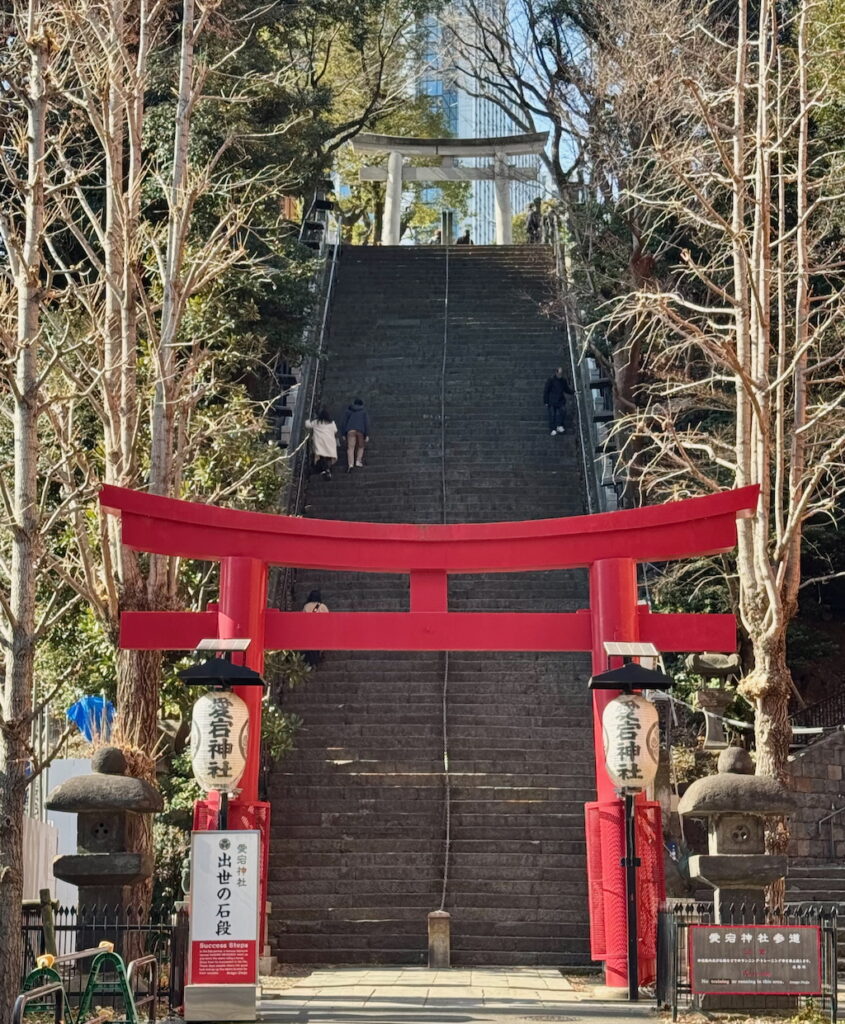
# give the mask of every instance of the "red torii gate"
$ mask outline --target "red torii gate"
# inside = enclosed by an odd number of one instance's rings
[[[734,615],[656,614],[638,603],[637,564],[726,552],[736,544],[736,518],[754,515],[760,488],[753,486],[673,503],[595,515],[522,522],[442,525],[382,524],[307,519],[219,508],[104,485],[99,500],[106,511],[122,517],[122,543],[143,552],[221,562],[220,603],[203,612],[123,612],[119,644],[126,649],[191,650],[204,638],[250,638],[245,664],[262,673],[265,650],[591,651],[594,674],[608,668],[604,641],[651,642],[662,652],[734,651],[737,643]],[[618,855],[624,841],[608,841],[608,825],[614,833],[621,823],[620,802],[604,769],[601,716],[614,691],[593,691],[597,802],[591,808],[606,812],[602,834],[588,832],[588,858],[594,890],[590,895],[592,947],[596,958],[605,960],[608,985],[627,985],[624,876]],[[323,570],[386,572],[410,576],[410,612],[337,612],[319,617],[300,612],[283,612],[265,607],[268,564]],[[590,607],[573,613],[449,612],[448,575],[578,568],[589,569]],[[230,827],[262,829],[265,884],[269,830],[269,805],[258,801],[261,695],[254,686],[235,689],[248,704],[251,716],[247,765],[239,798],[230,805]]]

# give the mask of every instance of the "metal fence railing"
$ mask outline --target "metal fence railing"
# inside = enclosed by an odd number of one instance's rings
[[[281,499],[281,512],[290,515],[298,515],[302,513],[308,476],[309,456],[305,424],[314,414],[321,387],[323,363],[326,335],[338,272],[342,239],[342,222],[339,213],[324,209],[326,228],[320,235],[321,245],[321,262],[313,283],[316,299],[308,329],[308,353],[298,373],[299,380],[294,397],[288,442],[289,476],[287,485]],[[289,607],[294,571],[289,566],[274,571],[271,583],[271,594],[274,607],[285,609]]]
[[[714,904],[674,900],[658,912],[656,1001],[659,1007],[671,1009],[673,1021],[677,1020],[679,1010],[702,1009],[701,1002],[714,997],[697,995],[692,991],[690,961],[690,928],[695,925],[710,925],[715,923]],[[794,1004],[812,1004],[828,1015],[832,1023],[837,1019],[837,906],[812,903],[794,903],[773,910],[743,903],[729,906],[726,915],[723,910],[721,926],[774,925],[785,929],[791,926],[817,926],[820,930],[821,947],[820,954],[822,989],[821,995],[793,995]]]
[[[842,728],[845,723],[845,688],[824,699],[794,712],[790,717],[794,726],[817,727],[832,729]]]
[[[23,955],[20,967],[21,984],[36,967],[38,957],[50,952],[58,958],[55,969],[59,975],[70,1003],[75,1006],[82,994],[86,981],[85,962],[76,955],[78,951],[95,949],[103,940],[113,944],[114,950],[127,964],[135,962],[133,973],[143,989],[141,1002],[148,1002],[146,996],[154,996],[157,1005],[174,1009],[182,1004],[183,999],[188,942],[187,913],[183,910],[175,912],[170,908],[156,908],[148,912],[139,907],[98,907],[93,909],[60,907],[54,913],[55,949],[48,949],[40,910],[25,908],[22,918]],[[100,1001],[105,1007],[116,1006],[117,994],[106,994]],[[155,957],[156,967],[152,969],[149,957]]]
[[[566,236],[565,223],[559,214],[549,220],[554,257],[555,275],[563,309],[562,328],[566,340],[573,385],[575,392],[576,419],[582,463],[587,509],[589,513],[612,511],[621,507],[623,482],[619,476],[618,458],[609,431],[613,416],[612,381],[603,375],[595,359],[588,355],[578,315],[573,303],[565,240]]]

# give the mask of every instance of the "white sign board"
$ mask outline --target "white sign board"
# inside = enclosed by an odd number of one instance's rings
[[[260,868],[260,833],[256,831],[229,831],[196,831],[192,833],[190,901],[190,984],[195,985],[220,984],[257,984],[258,966]]]

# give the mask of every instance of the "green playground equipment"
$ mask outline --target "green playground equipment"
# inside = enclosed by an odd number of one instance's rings
[[[15,1005],[11,1024],[22,1024],[28,1012],[53,1013],[56,1024],[93,1024],[107,1020],[113,1024],[140,1024],[139,1007],[148,1006],[148,1020],[154,1022],[158,983],[158,961],[154,955],[143,956],[131,962],[127,968],[121,956],[114,952],[112,943],[103,943],[98,947],[56,957],[47,954],[38,958],[37,965],[25,979],[22,991]],[[90,968],[77,1010],[74,1014],[60,973],[56,966],[91,958]],[[114,1008],[110,1006],[107,1013],[97,1012],[97,999],[102,996],[117,997],[122,1001],[122,1016],[113,1016]],[[133,991],[133,982],[142,970],[149,970],[149,991],[138,999]]]

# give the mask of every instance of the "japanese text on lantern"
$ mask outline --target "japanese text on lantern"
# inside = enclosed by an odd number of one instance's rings
[[[622,709],[619,726],[616,736],[615,758],[616,762],[616,773],[619,778],[625,780],[641,780],[643,776],[638,761],[641,750],[638,740],[641,732],[641,724],[637,706],[632,702],[626,702]]]
[[[213,777],[230,778],[232,773],[229,757],[233,749],[231,738],[234,723],[231,705],[227,698],[218,696],[211,699],[208,753],[209,751],[208,773]]]
[[[614,784],[626,792],[644,790],[654,779],[658,760],[659,734],[658,714],[654,705],[639,694],[622,694],[610,701],[603,711],[602,722],[603,739],[607,772]]]
[[[244,772],[248,739],[249,716],[247,706],[241,698],[229,692],[217,692],[202,695],[196,702],[192,711],[191,749],[192,767],[196,778],[207,791],[213,789],[233,793]]]

